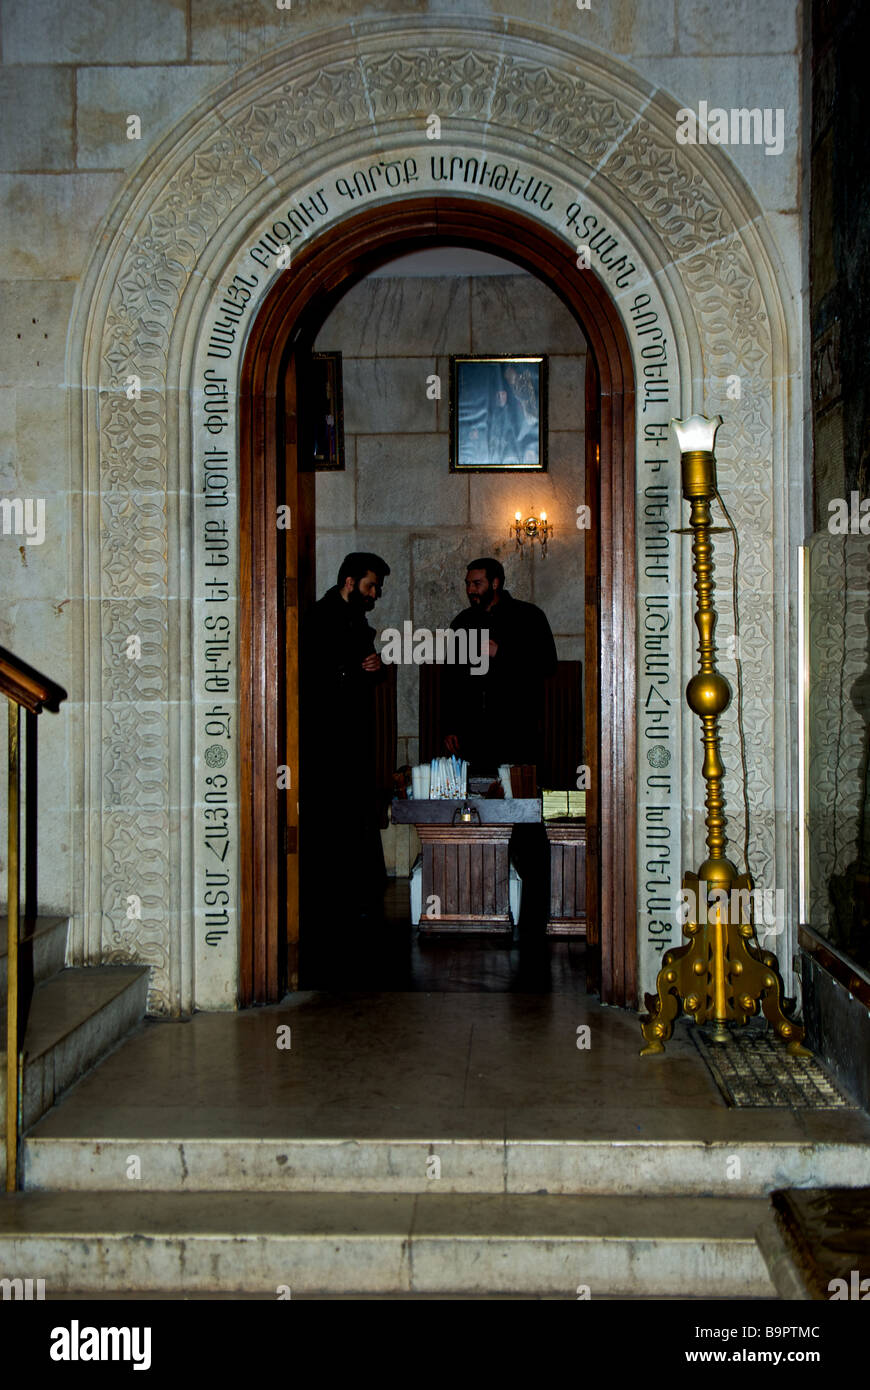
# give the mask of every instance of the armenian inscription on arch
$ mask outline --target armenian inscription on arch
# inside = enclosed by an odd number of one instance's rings
[[[234,868],[239,845],[231,723],[237,712],[238,671],[214,664],[214,657],[235,654],[235,553],[238,542],[235,507],[237,388],[247,330],[270,287],[308,241],[340,222],[353,209],[392,197],[464,190],[536,214],[575,247],[578,274],[596,273],[608,284],[619,307],[634,351],[637,398],[637,473],[639,645],[639,716],[638,929],[642,989],[652,987],[662,950],[679,938],[674,903],[679,880],[678,732],[680,716],[679,650],[674,608],[678,557],[671,531],[678,524],[679,498],[668,429],[678,398],[668,315],[640,257],[586,194],[581,198],[546,167],[492,156],[432,154],[424,149],[394,151],[392,160],[359,160],[286,197],[255,231],[229,267],[204,318],[197,361],[197,418],[202,494],[196,537],[197,675],[197,801],[203,816],[197,859],[197,950],[201,978],[221,973],[216,956],[234,962],[238,925],[238,885]],[[228,729],[217,741],[211,733],[221,716],[210,702],[224,694]],[[226,749],[226,770],[216,772],[207,762],[216,747]],[[215,895],[215,858],[230,878]]]

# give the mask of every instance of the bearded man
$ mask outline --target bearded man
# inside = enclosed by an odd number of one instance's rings
[[[340,917],[347,919],[378,912],[386,880],[377,801],[374,693],[384,673],[375,646],[375,629],[365,620],[379,598],[390,567],[380,556],[365,551],[347,554],[339,569],[336,584],[314,605],[303,626],[301,675],[303,691],[301,737],[303,750],[302,843],[310,888],[323,887],[325,878],[332,882],[328,901],[338,904]]]
[[[469,665],[445,666],[444,715],[446,751],[468,758],[473,772],[494,776],[500,764],[539,764],[542,758],[546,679],[558,668],[557,652],[549,623],[540,607],[515,599],[504,586],[504,569],[499,561],[488,557],[471,560],[464,580],[469,606],[452,621],[453,630],[481,628],[481,642],[488,638],[489,667],[485,675],[475,674]],[[541,931],[546,918],[549,886],[549,845],[541,823],[514,826],[509,851],[523,881],[523,921],[535,931]]]
[[[475,674],[469,666],[445,666],[444,725],[446,751],[466,757],[476,772],[494,774],[501,763],[538,764],[542,754],[545,679],[557,669],[557,653],[548,620],[542,610],[535,605],[515,599],[504,586],[504,569],[499,561],[489,557],[471,560],[464,580],[469,605],[450,625],[455,630],[478,628],[488,634],[489,667],[485,675]]]

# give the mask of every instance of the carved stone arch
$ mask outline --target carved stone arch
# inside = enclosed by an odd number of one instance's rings
[[[530,219],[472,198],[406,199],[349,216],[333,231],[316,238],[272,287],[248,336],[241,378],[240,529],[240,572],[246,578],[240,594],[241,865],[241,998],[246,1003],[278,999],[282,984],[278,930],[284,855],[281,840],[285,799],[275,791],[274,767],[286,762],[298,778],[298,728],[294,717],[283,744],[279,730],[281,591],[283,580],[273,514],[282,501],[300,512],[295,444],[283,444],[278,431],[288,345],[304,318],[323,320],[327,306],[367,272],[399,252],[444,243],[484,247],[512,259],[548,284],[570,309],[587,338],[598,381],[600,455],[591,460],[587,449],[586,499],[593,501],[596,596],[577,594],[577,604],[586,603],[586,659],[587,753],[593,791],[589,794],[590,874],[596,899],[591,941],[602,1000],[618,1004],[634,1003],[637,991],[636,883],[635,392],[629,342],[609,293],[592,270],[577,275],[575,251]],[[287,532],[287,545],[303,551],[307,538],[298,534],[299,523]],[[295,592],[299,566],[295,557],[287,564]],[[276,479],[284,478],[284,493],[276,491]]]
[[[674,410],[721,411],[720,486],[741,531],[744,584],[741,625],[753,873],[758,881],[794,889],[796,874],[788,829],[794,780],[791,536],[800,534],[799,504],[788,484],[787,457],[801,457],[801,409],[788,399],[800,374],[799,329],[777,248],[753,196],[722,150],[675,144],[675,103],[621,63],[542,28],[518,21],[408,19],[397,24],[374,21],[320,31],[236,74],[147,157],[108,219],[76,299],[68,350],[68,380],[83,387],[72,431],[73,476],[81,477],[83,527],[75,564],[83,598],[76,635],[83,695],[75,710],[82,759],[76,775],[76,824],[83,878],[76,885],[71,943],[74,961],[137,958],[153,965],[150,1008],[166,1014],[234,1005],[238,942],[235,903],[227,936],[205,947],[200,831],[196,818],[205,749],[189,694],[200,673],[194,651],[197,489],[194,471],[206,345],[227,282],[291,198],[329,189],[331,227],[348,214],[334,185],[350,167],[415,154],[428,161],[423,115],[441,112],[453,152],[469,159],[485,151],[534,172],[552,188],[550,211],[534,206],[529,214],[571,244],[576,240],[565,209],[578,198],[634,255],[637,273],[626,287],[608,285],[626,328],[639,381],[643,342],[633,327],[632,306],[638,293],[649,293],[668,328]],[[676,712],[670,742],[678,802],[697,807],[700,793],[696,730]],[[734,858],[742,858],[736,715],[733,705],[723,729]],[[678,804],[672,807],[676,858],[697,859],[691,815],[681,823]],[[241,338],[229,374],[233,467]],[[677,555],[670,581],[675,628],[686,574]],[[131,877],[142,887],[143,919],[125,919]],[[689,644],[674,649],[676,687],[692,669]],[[142,635],[142,662],[122,660],[127,634]],[[735,373],[743,386],[738,410],[726,394]],[[649,943],[648,913],[640,901],[639,938]],[[656,476],[677,487],[673,457]],[[389,203],[393,193],[381,186],[365,204]],[[725,582],[719,591],[723,630],[729,621]],[[480,195],[491,205],[510,200],[489,187]],[[406,191],[423,195],[440,191],[422,180]],[[270,269],[255,291],[261,297],[276,272]],[[139,378],[140,394],[127,395],[130,377]]]

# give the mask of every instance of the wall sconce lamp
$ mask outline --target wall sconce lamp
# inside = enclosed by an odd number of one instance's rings
[[[542,510],[538,519],[533,513],[523,519],[520,511],[516,511],[514,522],[510,532],[515,536],[518,549],[522,551],[527,541],[532,548],[536,538],[541,545],[541,557],[546,558],[548,541],[553,537],[553,527],[548,523],[546,512]]]

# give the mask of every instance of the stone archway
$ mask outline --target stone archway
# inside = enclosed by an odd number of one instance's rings
[[[562,298],[580,323],[596,365],[599,386],[600,454],[587,452],[587,500],[594,499],[595,526],[588,540],[598,558],[590,573],[592,587],[583,599],[587,614],[586,671],[587,750],[594,794],[588,798],[593,931],[588,945],[595,951],[603,1001],[623,1005],[636,999],[636,863],[635,440],[635,389],[628,341],[612,300],[593,271],[577,275],[574,251],[526,217],[470,198],[409,199],[348,217],[335,231],[314,240],[273,287],[249,333],[241,376],[239,507],[240,574],[247,577],[240,590],[240,678],[241,998],[244,1003],[273,1001],[281,996],[280,945],[276,932],[286,855],[280,832],[286,815],[295,847],[299,805],[289,792],[276,792],[274,768],[288,765],[290,789],[299,785],[298,711],[289,708],[285,740],[280,739],[278,634],[285,581],[293,587],[284,618],[296,631],[300,553],[306,545],[302,517],[306,506],[296,469],[295,438],[282,446],[275,423],[280,408],[286,350],[305,317],[324,317],[326,303],[396,251],[449,242],[493,248],[542,278]],[[280,571],[274,514],[279,504],[290,505],[291,524],[285,529],[286,575]],[[287,656],[295,682],[295,651]],[[286,876],[295,881],[295,869],[287,862]]]
[[[650,986],[662,949],[679,938],[670,900],[681,864],[698,858],[699,745],[681,702],[692,654],[684,637],[685,544],[662,540],[681,524],[677,467],[666,436],[668,415],[699,409],[723,413],[719,479],[743,538],[741,634],[753,870],[758,883],[786,887],[789,910],[796,885],[795,851],[788,832],[795,780],[792,701],[769,693],[793,689],[791,536],[801,530],[787,483],[787,452],[801,453],[801,411],[787,412],[787,392],[800,370],[798,325],[781,295],[778,255],[753,196],[720,149],[675,144],[675,103],[615,60],[522,22],[403,20],[400,29],[374,22],[322,31],[240,74],[193,113],[149,159],[112,213],[77,298],[68,353],[68,380],[82,382],[80,415],[73,421],[72,454],[84,501],[79,569],[85,601],[75,638],[81,663],[76,819],[81,865],[71,932],[72,960],[137,959],[153,965],[150,1009],[163,1014],[235,1006],[239,948],[236,606],[240,580],[232,544],[238,528],[238,390],[243,342],[280,265],[281,239],[298,249],[360,208],[388,207],[398,196],[473,195],[493,208],[517,208],[574,249],[583,242],[622,319],[639,385],[637,409],[638,595],[638,991]],[[736,711],[732,706],[722,740],[730,781],[731,854],[742,859]],[[127,636],[141,636],[142,660],[124,660]],[[725,393],[734,373],[743,383],[739,410]],[[429,114],[441,119],[440,143],[426,139]],[[142,917],[127,919],[127,898],[137,891]],[[723,584],[722,630],[729,624]],[[228,531],[204,527],[223,518]]]

